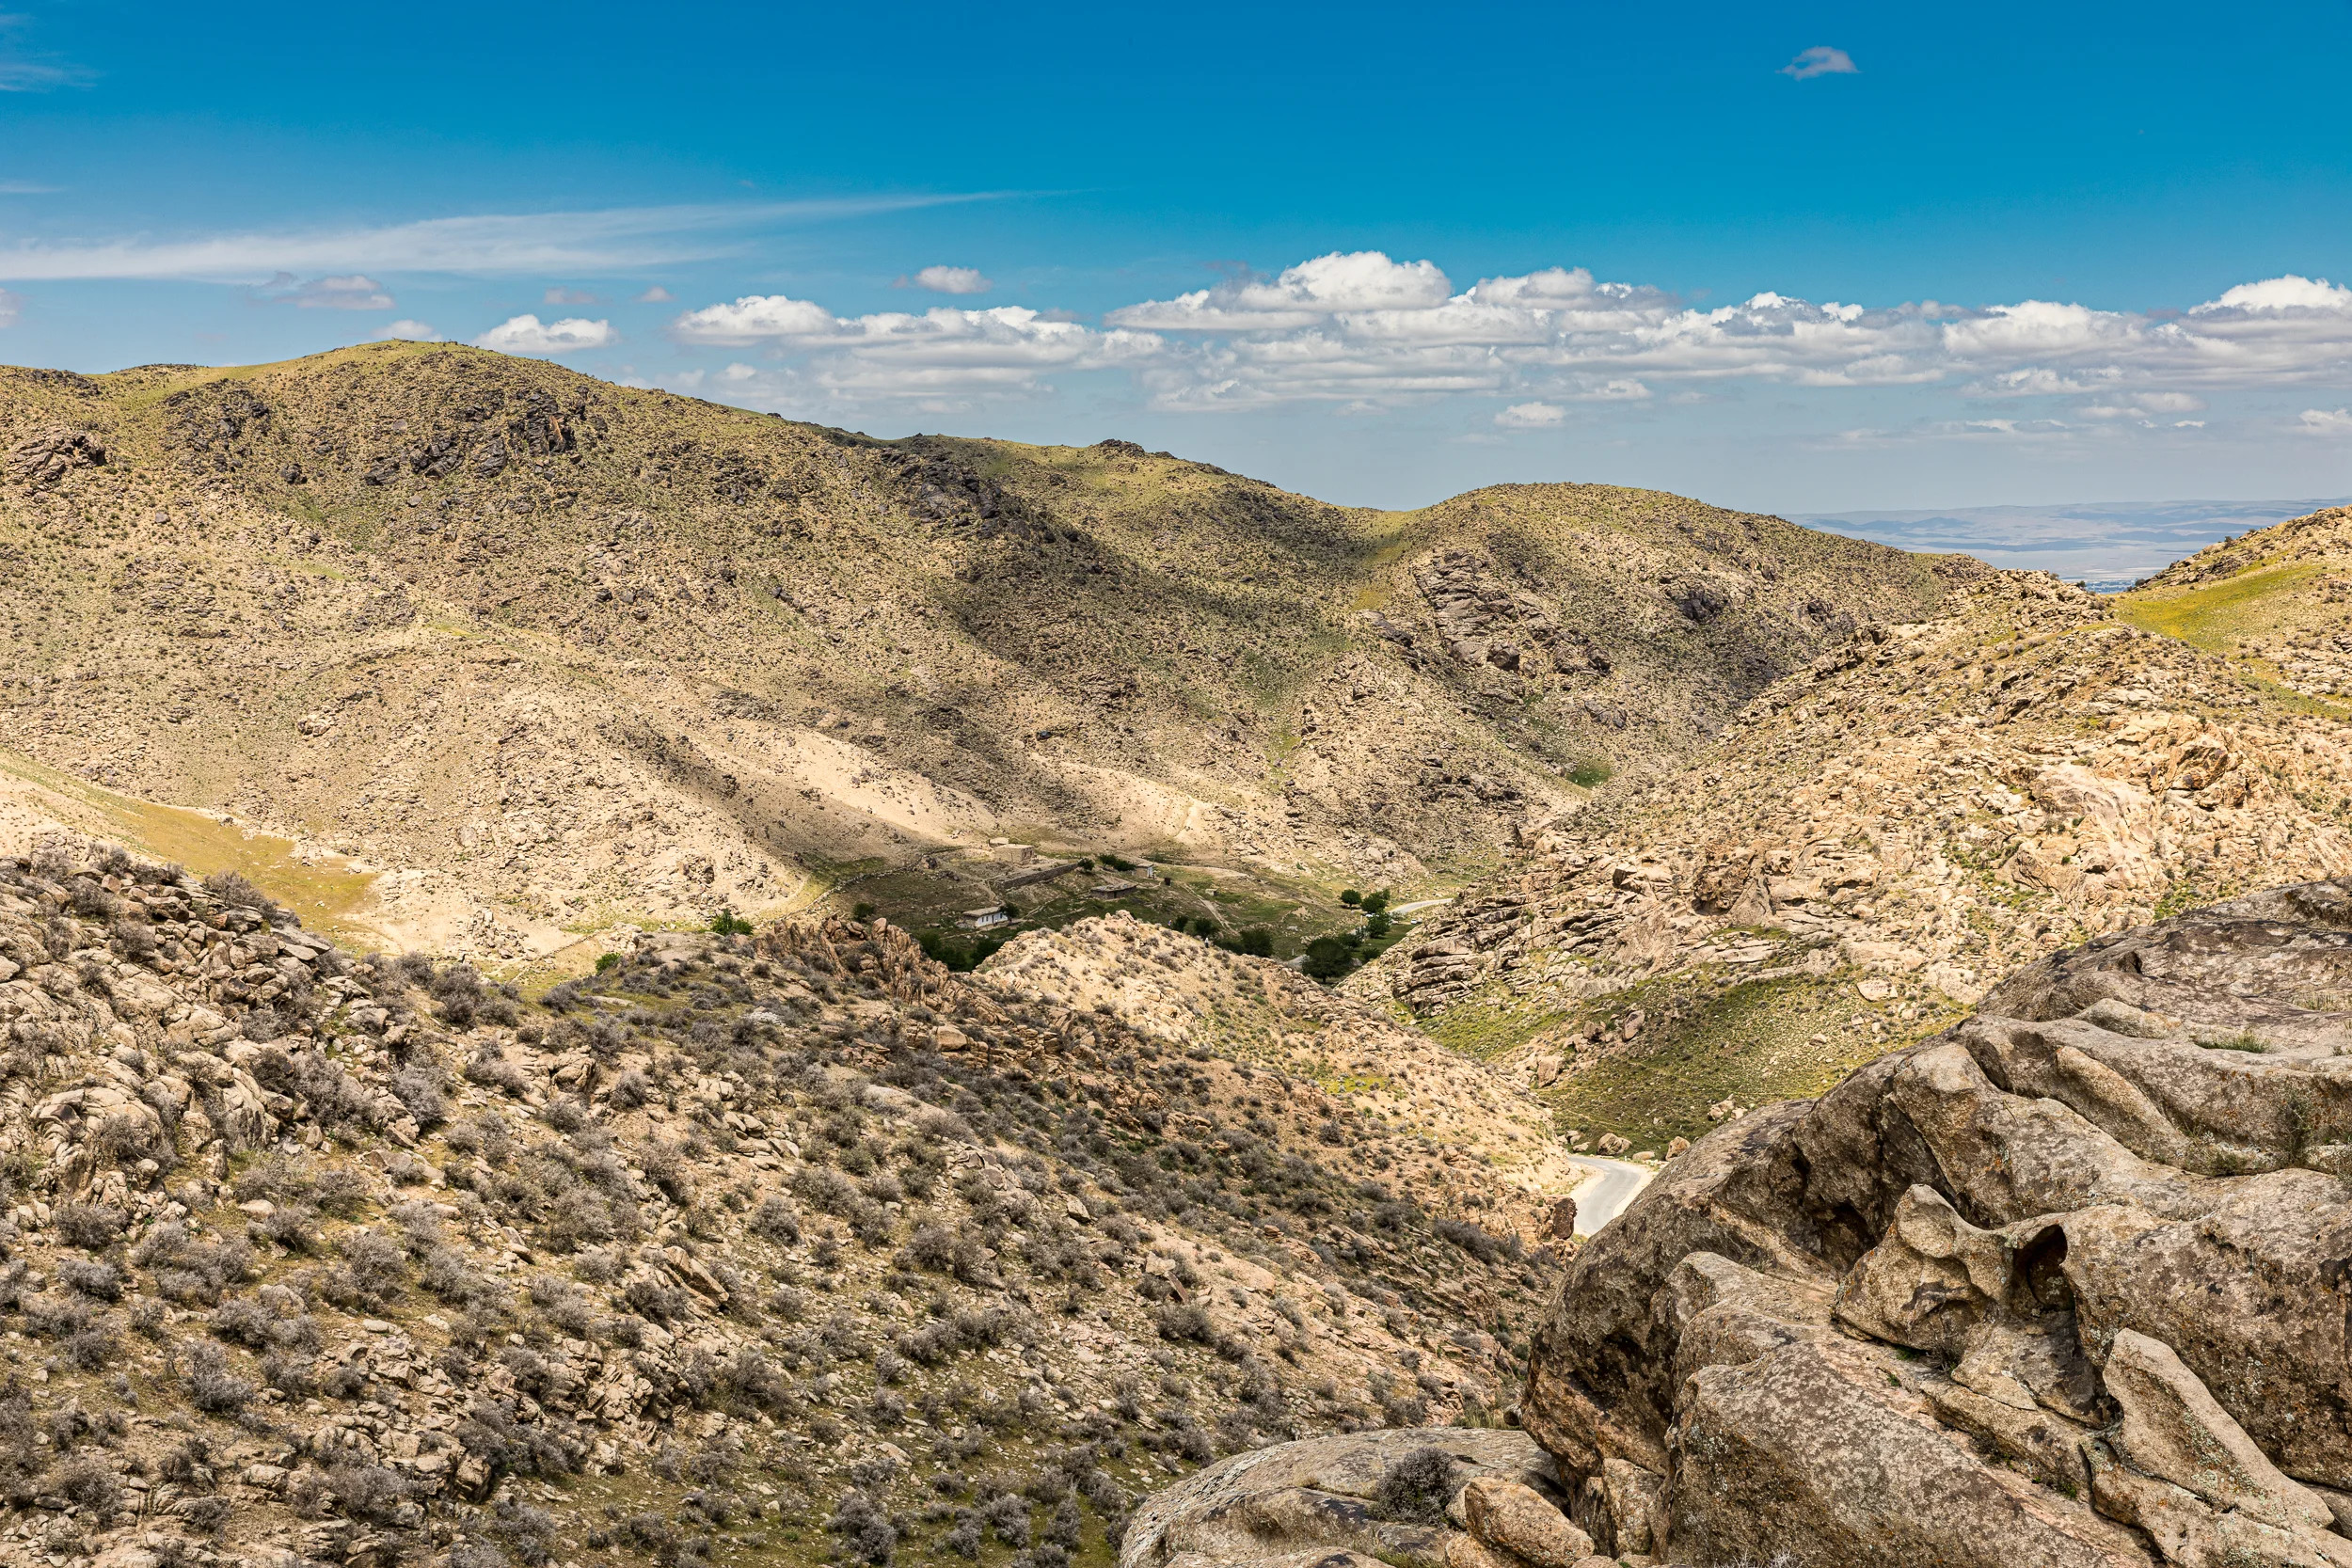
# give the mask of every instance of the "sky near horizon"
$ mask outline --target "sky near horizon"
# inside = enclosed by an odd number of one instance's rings
[[[889,436],[929,431],[1081,444],[1116,434],[1342,502],[1407,507],[1495,480],[1640,483],[1781,514],[2352,494],[2352,132],[2341,111],[2352,3],[2287,3],[2228,16],[2178,5],[1519,7],[1460,14],[1370,5],[1205,13],[1194,8],[638,6],[207,8],[107,0],[23,0],[0,20],[0,361],[103,371],[144,362],[258,363],[385,336],[437,337],[554,358],[586,372]]]

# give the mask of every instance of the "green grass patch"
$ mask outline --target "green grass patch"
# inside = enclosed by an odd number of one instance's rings
[[[1676,1135],[1695,1140],[1712,1128],[1706,1108],[1728,1098],[1745,1108],[1820,1095],[1851,1070],[1960,1017],[1963,1008],[1948,1003],[1912,1022],[1859,998],[1851,976],[1795,975],[1705,990],[1706,977],[1684,974],[1609,998],[1604,1006],[1613,1017],[1641,1005],[1647,1022],[1632,1048],[1566,1075],[1544,1095],[1561,1125],[1595,1135],[1613,1132],[1641,1148],[1661,1148]],[[1885,1022],[1889,1035],[1873,1037],[1871,1022]]]
[[[1528,1006],[1523,999],[1498,988],[1485,988],[1423,1022],[1421,1026],[1441,1045],[1478,1061],[1489,1060],[1521,1045],[1538,1034],[1571,1016],[1568,1010],[1555,1006]]]
[[[2233,650],[2236,637],[2264,628],[2254,612],[2323,571],[2322,563],[2305,562],[2241,572],[2217,583],[2177,592],[2148,591],[2119,596],[2112,609],[2116,618],[2145,630],[2171,637],[2210,652],[2226,654]]]

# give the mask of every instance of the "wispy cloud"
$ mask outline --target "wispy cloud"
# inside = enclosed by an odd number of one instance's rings
[[[475,338],[474,345],[514,355],[542,356],[609,347],[620,339],[608,321],[568,318],[543,324],[535,314],[516,315]]]
[[[601,297],[589,291],[572,289],[561,286],[550,286],[543,293],[543,303],[549,306],[571,307],[585,307],[605,303]]]
[[[593,276],[739,253],[763,230],[949,203],[989,199],[993,192],[958,195],[882,197],[780,203],[687,205],[434,218],[400,224],[162,238],[145,235],[107,240],[24,240],[0,250],[0,277],[11,280],[134,278],[239,282],[278,273],[431,273],[488,277],[535,273]]]
[[[1506,429],[1538,429],[1559,426],[1565,421],[1566,410],[1559,405],[1539,402],[1530,402],[1508,406],[1494,416],[1494,424]]]
[[[1859,69],[1845,50],[1828,46],[1814,46],[1803,51],[1778,72],[1801,81],[1830,74],[1859,74]]]
[[[993,281],[976,268],[940,265],[923,267],[910,278],[903,276],[894,282],[897,287],[914,287],[953,295],[972,295],[987,293],[993,286]]]
[[[24,296],[0,288],[0,328],[13,327],[20,321]]]
[[[634,297],[634,302],[641,304],[662,303],[672,302],[675,297],[670,291],[659,285],[654,285],[647,288]]]
[[[254,297],[261,302],[292,304],[303,309],[390,309],[397,303],[380,283],[363,274],[330,276],[299,282],[293,274],[280,272],[259,289]]]
[[[22,13],[0,13],[0,92],[24,92],[38,91],[87,82],[89,73],[79,67],[60,62],[55,55],[24,52],[8,41],[25,27],[31,19]]]
[[[55,194],[59,187],[26,181],[0,180],[0,196],[27,196]]]

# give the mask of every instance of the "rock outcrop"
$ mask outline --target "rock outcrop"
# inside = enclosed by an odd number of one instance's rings
[[[2265,886],[2337,875],[2352,859],[2340,800],[2352,762],[2352,716],[2283,692],[2262,667],[2147,631],[2148,604],[2086,594],[2036,574],[2000,573],[1952,593],[1937,613],[1905,625],[1874,624],[1750,704],[1685,769],[1649,784],[1634,779],[1532,832],[1508,866],[1424,922],[1346,988],[1411,1006],[1441,1039],[1475,1030],[1483,1046],[1525,1041],[1505,1062],[1554,1101],[1571,1127],[1659,1148],[1677,1134],[1694,1138],[1745,1106],[1816,1096],[1851,1068],[1950,1025],[1997,980],[2066,947]]]
[[[1637,1562],[2003,1568],[2352,1568],[2352,881],[2295,885],[2116,934],[2038,963],[1993,990],[1975,1017],[1858,1070],[1817,1101],[1775,1104],[1732,1121],[1669,1164],[1632,1206],[1579,1251],[1537,1334],[1520,1422],[1554,1465],[1523,1464],[1505,1510],[1499,1481],[1454,1477],[1462,1542],[1411,1546],[1297,1528],[1275,1540],[1216,1544],[1205,1521],[1242,1477],[1333,1469],[1331,1455],[1279,1449],[1199,1477],[1144,1504],[1157,1534],[1129,1537],[1127,1568],[1175,1561],[1169,1543],[1226,1563],[1320,1545],[1453,1564],[1562,1563],[1565,1543]]]
[[[2352,1288],[2352,1191],[2343,1178],[2352,1094],[2352,884],[2315,883],[2237,900],[2057,955],[1997,987],[1965,1023],[1867,1067],[1820,1099],[1755,1113],[1702,1140],[1577,1258],[1538,1338],[1523,1419],[1592,1504],[1577,1515],[1604,1548],[1619,1545],[1612,1470],[1642,1477],[1636,1529],[1665,1532],[1644,1548],[1697,1565],[1773,1559],[1828,1563],[2352,1563],[2352,1544],[2334,1529],[2352,1474],[2346,1291]]]
[[[1484,1568],[1492,1552],[1513,1553],[1502,1560],[1566,1568],[1592,1555],[1591,1540],[1566,1519],[1551,1457],[1523,1433],[1501,1429],[1425,1428],[1334,1435],[1234,1455],[1152,1497],[1136,1510],[1123,1541],[1120,1568],[1197,1568],[1241,1564],[1262,1568],[1295,1562],[1339,1568],[1381,1561],[1415,1568]]]

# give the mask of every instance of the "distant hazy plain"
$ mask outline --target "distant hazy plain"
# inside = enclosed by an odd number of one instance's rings
[[[1963,552],[2003,568],[2045,570],[2102,592],[2116,592],[2218,540],[2328,507],[2352,503],[2339,498],[2265,501],[2096,502],[2044,506],[2016,505],[1927,511],[1863,511],[1820,515],[1791,515],[1794,521],[1914,550]]]

